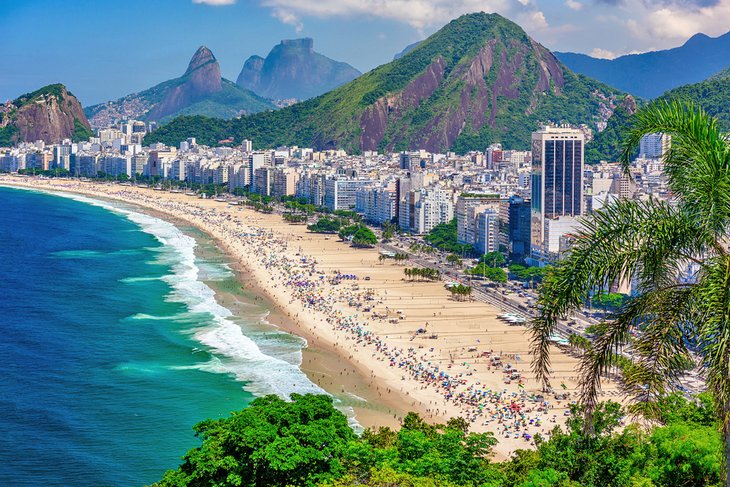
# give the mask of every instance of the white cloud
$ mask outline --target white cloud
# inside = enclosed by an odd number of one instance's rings
[[[280,21],[285,24],[293,26],[296,32],[300,34],[303,29],[303,24],[296,15],[292,12],[288,10],[281,8],[277,7],[272,10],[272,16]]]
[[[626,21],[625,25],[634,37],[645,41],[658,40],[672,45],[685,40],[699,32],[712,36],[716,36],[726,33],[730,28],[730,0],[718,0],[714,3],[708,2],[703,3],[683,2],[662,2],[658,3],[645,0],[631,0],[626,2],[624,7],[628,12],[632,12],[632,18]]]
[[[601,59],[613,59],[619,56],[615,52],[608,50],[600,48],[595,48],[590,52],[590,56]]]
[[[582,10],[584,6],[581,2],[574,0],[565,0],[565,5],[570,9],[576,11]]]
[[[534,11],[518,16],[518,22],[525,30],[530,31],[538,31],[547,29],[549,25],[543,12],[541,11]]]
[[[192,0],[194,4],[200,4],[214,6],[222,6],[231,5],[236,3],[236,0]]]
[[[512,11],[512,7],[516,5],[515,0],[260,0],[262,5],[271,8],[273,12],[278,9],[294,16],[298,19],[307,16],[322,18],[341,17],[373,17],[403,22],[415,28],[419,29],[447,22],[465,13],[484,11],[489,12],[497,12],[508,16]]]

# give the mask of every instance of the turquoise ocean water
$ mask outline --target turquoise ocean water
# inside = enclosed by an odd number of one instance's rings
[[[157,481],[166,469],[175,468],[186,450],[198,444],[191,431],[192,424],[209,417],[221,417],[248,404],[255,396],[268,393],[321,392],[299,369],[302,340],[273,330],[260,320],[266,310],[254,304],[238,306],[237,317],[214,300],[215,283],[236,287],[234,276],[220,259],[203,260],[195,255],[196,241],[172,225],[122,205],[21,190],[0,188],[0,359],[0,430],[5,436],[0,452],[0,485],[29,486],[135,486]]]

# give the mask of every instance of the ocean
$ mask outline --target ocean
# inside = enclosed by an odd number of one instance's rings
[[[153,483],[168,469],[176,468],[186,450],[200,444],[190,428],[202,419],[225,417],[260,395],[323,392],[299,370],[303,340],[278,331],[265,323],[266,308],[248,298],[215,245],[191,228],[177,227],[122,204],[0,187],[0,357],[4,364],[0,381],[0,429],[5,434],[0,454],[0,485],[26,486],[132,486]],[[216,287],[238,296],[236,315],[215,300]]]

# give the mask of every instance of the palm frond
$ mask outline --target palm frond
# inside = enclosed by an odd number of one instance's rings
[[[686,262],[688,256],[702,251],[696,230],[691,221],[677,209],[665,203],[654,200],[643,202],[619,200],[608,205],[583,222],[576,236],[575,243],[568,255],[549,271],[541,287],[538,302],[538,316],[529,324],[532,333],[531,350],[533,357],[533,370],[542,384],[549,385],[550,355],[550,339],[554,333],[557,321],[584,304],[593,292],[605,289],[614,283],[631,280],[635,276],[639,277],[642,290],[662,289],[674,282],[682,262]]]
[[[632,365],[623,372],[624,391],[632,400],[630,411],[654,418],[658,415],[657,403],[660,398],[677,388],[684,373],[693,368],[695,364],[688,346],[689,338],[693,335],[696,316],[691,302],[694,298],[692,283],[672,287],[644,294],[642,298],[650,303],[645,312],[639,336],[632,344],[631,349],[634,355]]]
[[[664,170],[668,178],[669,187],[674,197],[695,217],[696,223],[703,231],[705,241],[710,242],[718,235],[725,231],[730,223],[730,148],[727,143],[727,134],[721,131],[716,118],[710,116],[702,109],[690,103],[675,100],[656,102],[635,114],[636,120],[625,143],[622,159],[624,170],[628,172],[630,159],[643,136],[650,133],[661,132],[672,136],[672,146],[664,158]]]
[[[707,385],[714,394],[718,413],[723,422],[726,432],[730,430],[730,257],[723,255],[709,259],[707,267],[703,269],[694,297],[700,309],[702,323],[699,327],[699,349],[702,359],[701,364],[707,376]]]

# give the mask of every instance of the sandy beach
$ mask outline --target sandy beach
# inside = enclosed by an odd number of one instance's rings
[[[563,423],[570,400],[557,401],[550,395],[535,401],[541,389],[530,370],[529,338],[524,327],[510,326],[498,319],[499,310],[478,301],[454,301],[441,282],[419,282],[406,279],[402,266],[391,260],[379,261],[377,249],[353,249],[333,236],[308,233],[305,225],[288,224],[277,214],[266,215],[243,207],[186,195],[120,185],[66,180],[44,180],[2,175],[0,184],[56,191],[67,191],[134,204],[194,226],[214,238],[247,277],[241,281],[253,284],[255,293],[264,294],[276,308],[268,319],[283,330],[305,337],[311,347],[304,352],[302,368],[312,380],[330,393],[338,390],[364,398],[372,407],[355,408],[357,419],[363,426],[394,425],[406,411],[416,410],[430,420],[442,422],[457,415],[469,419],[472,431],[493,432],[499,441],[494,454],[502,459],[518,448],[528,448],[535,433],[546,435],[555,425]],[[553,385],[576,396],[575,367],[577,359],[553,349]],[[612,384],[606,384],[606,396],[613,397]]]

